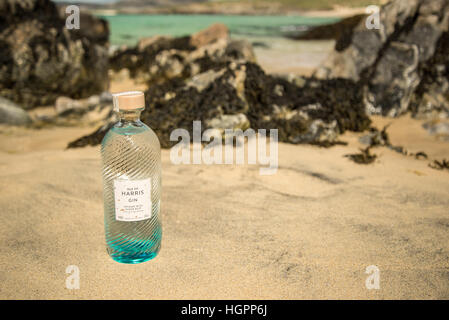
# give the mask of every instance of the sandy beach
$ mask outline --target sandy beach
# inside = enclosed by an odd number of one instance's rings
[[[311,41],[302,41],[286,39],[277,39],[270,42],[270,47],[266,48],[262,47],[255,47],[254,50],[258,62],[265,72],[271,74],[293,74],[305,76],[311,76],[318,66],[322,64],[334,48],[335,42],[331,40]]]
[[[382,299],[449,298],[448,268],[449,264],[448,173],[428,168],[428,161],[402,155],[385,148],[373,149],[379,158],[372,165],[356,165],[343,155],[357,151],[359,134],[347,133],[341,137],[350,144],[327,149],[304,145],[279,144],[279,170],[274,176],[259,176],[258,165],[172,165],[168,150],[163,150],[163,184],[162,205],[163,239],[161,252],[154,260],[138,265],[125,265],[114,262],[106,253],[104,241],[101,169],[99,147],[65,150],[66,143],[93,128],[50,128],[38,130],[13,127],[0,127],[0,204],[2,220],[0,236],[2,245],[0,298],[5,299],[228,299],[330,299],[355,298]],[[417,120],[403,117],[396,119],[374,118],[374,124],[380,128],[387,122],[392,122],[389,131],[392,143],[402,145],[411,151],[424,150],[431,159],[449,155],[449,145],[428,135]],[[375,264],[380,270],[380,290],[367,290],[365,268]],[[68,265],[77,265],[80,270],[80,290],[68,290],[65,285]]]

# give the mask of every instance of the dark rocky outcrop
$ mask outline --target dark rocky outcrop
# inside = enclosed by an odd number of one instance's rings
[[[394,0],[383,6],[380,12],[380,29],[367,29],[364,18],[348,35],[338,39],[336,46],[338,48],[315,74],[321,78],[344,78],[359,82],[363,89],[363,96],[367,110],[370,114],[381,114],[391,116],[396,116],[410,110],[416,113],[426,108],[448,110],[448,87],[449,89],[447,46],[449,26],[449,0]]]
[[[141,40],[136,47],[121,49],[114,54],[111,60],[111,66],[116,71],[128,68],[131,75],[147,82],[150,88],[145,92],[146,108],[141,117],[142,121],[155,130],[163,147],[169,147],[177,142],[170,141],[170,133],[179,127],[191,131],[194,120],[202,120],[202,130],[211,129],[220,134],[226,129],[278,129],[279,141],[294,143],[306,143],[329,146],[339,143],[338,135],[346,130],[361,131],[369,127],[370,121],[365,113],[361,85],[349,79],[338,79],[320,80],[312,78],[285,78],[266,74],[256,63],[251,45],[245,41],[232,41],[223,31],[223,27],[213,27],[188,37],[176,38],[154,37]],[[98,144],[112,124],[112,119],[93,133],[72,142],[69,147]]]
[[[227,27],[221,24],[215,24],[206,29],[189,36],[180,37],[176,38],[157,36],[141,39],[135,47],[126,47],[120,48],[113,53],[110,59],[110,68],[115,71],[119,71],[123,69],[128,69],[131,77],[139,79],[150,84],[155,83],[160,83],[172,78],[179,77],[186,79],[194,76],[199,73],[215,68],[220,68],[224,67],[227,61],[231,61],[237,59],[243,59],[251,61],[255,60],[252,48],[246,41],[230,41]]]
[[[297,40],[326,40],[333,39],[337,40],[335,49],[338,51],[342,51],[349,45],[348,40],[352,38],[353,31],[356,26],[363,20],[368,16],[361,14],[341,19],[343,20],[337,22],[318,26],[314,27],[309,30],[300,33],[296,35],[293,34],[288,36],[289,38]]]
[[[226,129],[278,129],[280,141],[292,143],[307,143],[328,146],[338,143],[338,135],[346,130],[361,131],[369,127],[370,121],[365,114],[361,92],[354,81],[342,79],[323,80],[299,78],[289,80],[265,74],[257,64],[246,61],[231,61],[219,70],[210,69],[190,79],[176,77],[157,84],[153,84],[146,93],[146,108],[141,117],[142,121],[155,130],[163,147],[169,147],[177,142],[170,141],[170,133],[177,128],[183,128],[191,131],[193,120],[202,120],[202,130],[211,129],[218,130],[220,134]],[[90,135],[81,138],[71,143],[69,147],[98,144],[111,125],[107,124],[100,128]]]
[[[107,67],[108,55],[108,27],[106,22],[85,13],[81,13],[81,30],[68,30],[65,26],[65,19],[53,2],[46,0],[5,0],[0,2],[0,95],[19,103],[26,109],[39,105],[53,104],[57,97],[62,95],[74,98],[84,98],[103,91],[108,87]],[[83,23],[89,26],[83,28]]]
[[[431,118],[438,114],[449,114],[449,32],[444,32],[438,41],[434,55],[425,63],[420,65],[418,71],[421,80],[413,95],[410,105],[410,110],[413,115],[421,117]]]
[[[128,69],[132,78],[145,78],[148,82],[150,79],[150,68],[157,62],[156,59],[159,54],[170,50],[175,51],[189,52],[194,50],[195,48],[189,44],[190,37],[170,38],[168,37],[157,36],[149,38],[142,39],[136,47],[123,47],[116,50],[111,56],[109,61],[110,69],[117,71],[124,69]],[[172,61],[176,60],[183,61],[183,57],[179,55],[173,55]]]

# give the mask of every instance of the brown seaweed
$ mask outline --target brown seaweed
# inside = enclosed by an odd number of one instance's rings
[[[449,170],[449,160],[443,159],[441,161],[437,160],[433,160],[430,164],[429,162],[429,167],[434,168],[432,169],[442,170],[446,169]]]
[[[357,164],[370,164],[374,162],[377,157],[377,155],[373,154],[370,153],[371,146],[368,146],[368,147],[364,149],[360,149],[361,153],[352,154],[348,154],[344,156],[347,157]]]

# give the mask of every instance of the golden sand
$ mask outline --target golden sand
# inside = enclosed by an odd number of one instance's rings
[[[0,264],[1,283],[0,298],[5,299],[86,299],[93,298],[134,299],[201,299],[370,298],[449,298],[448,270],[449,266],[449,173],[428,168],[428,161],[398,154],[386,148],[373,149],[379,158],[372,165],[356,165],[343,155],[357,151],[359,134],[347,133],[341,137],[350,144],[326,149],[305,145],[279,144],[279,171],[273,176],[259,176],[258,165],[172,165],[169,158],[169,150],[163,150],[163,184],[162,207],[163,237],[161,253],[154,260],[138,265],[122,265],[109,258],[104,245],[102,185],[99,147],[65,150],[66,143],[90,131],[94,128],[49,128],[40,130],[0,127],[0,241],[2,245]],[[379,128],[388,120],[392,143],[402,145],[411,151],[426,151],[430,158],[449,156],[449,143],[437,141],[422,129],[419,121],[404,117],[394,120],[375,118],[375,123]],[[367,290],[365,268],[375,264],[380,270],[380,290]],[[66,289],[66,268],[71,264],[80,268],[80,290]]]

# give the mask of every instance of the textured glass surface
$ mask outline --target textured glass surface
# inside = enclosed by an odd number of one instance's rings
[[[133,121],[121,121],[111,128],[102,141],[101,149],[103,165],[104,207],[104,217],[107,252],[114,260],[124,263],[140,263],[154,258],[160,250],[162,231],[160,215],[161,169],[161,157],[159,140],[153,131],[139,120]],[[141,180],[151,178],[151,193],[152,211],[151,218],[139,221],[117,221],[115,218],[114,179],[127,180]]]

